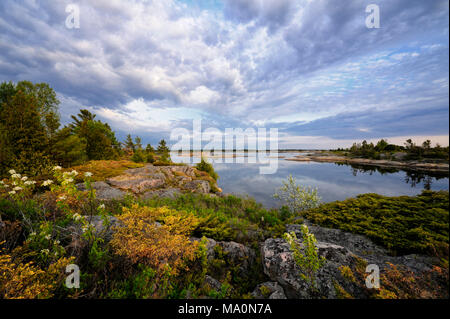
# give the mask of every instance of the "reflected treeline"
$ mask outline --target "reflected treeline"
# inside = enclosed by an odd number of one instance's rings
[[[394,168],[372,166],[356,164],[335,163],[339,166],[351,166],[353,176],[357,176],[359,174],[367,174],[372,175],[376,172],[382,175],[396,173],[401,172],[405,172],[405,177],[404,179],[405,183],[410,184],[413,188],[423,183],[423,188],[429,191],[434,180],[444,179],[449,177],[449,175],[444,173],[438,172],[424,172]]]

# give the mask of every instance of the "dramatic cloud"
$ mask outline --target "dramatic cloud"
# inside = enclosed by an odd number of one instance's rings
[[[2,0],[0,6],[0,81],[21,81],[48,82],[57,92],[61,101],[61,114],[65,122],[81,108],[87,107],[109,122],[121,138],[127,133],[143,136],[144,140],[154,142],[163,137],[167,138],[173,127],[191,127],[193,118],[223,130],[227,127],[278,127],[282,137],[281,146],[319,145],[326,147],[361,139],[439,136],[448,136],[449,94],[448,1],[394,0],[390,1],[336,0],[156,0],[150,1],[86,0],[74,1]],[[380,6],[381,29],[368,29],[365,24],[367,4],[376,3]],[[80,29],[66,28],[66,5],[74,3],[80,7]]]

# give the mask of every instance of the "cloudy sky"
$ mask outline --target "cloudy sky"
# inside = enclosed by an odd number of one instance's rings
[[[178,127],[192,128],[192,119],[202,119],[203,128],[279,128],[280,147],[322,148],[348,146],[354,140],[386,138],[392,142],[400,143],[410,136],[419,141],[427,137],[448,146],[449,124],[449,5],[447,0],[368,0],[141,0],[74,0],[68,1],[0,0],[0,81],[20,81],[47,82],[55,89],[61,102],[60,111],[63,124],[81,108],[88,108],[113,127],[121,140],[128,133],[141,136],[145,142],[154,143],[161,138],[168,138],[172,129]],[[376,3],[380,9],[380,29],[366,28],[366,7]],[[77,4],[80,10],[80,27],[69,29],[66,25],[68,4]]]

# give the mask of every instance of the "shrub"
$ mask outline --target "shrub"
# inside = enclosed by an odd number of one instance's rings
[[[0,253],[0,298],[11,299],[52,298],[54,292],[61,284],[65,275],[65,267],[69,264],[73,262],[73,258],[62,258],[53,263],[45,270],[43,270],[33,264],[33,262],[24,263],[20,262],[14,262],[12,256],[7,254],[2,250]]]
[[[449,228],[449,193],[445,191],[424,191],[419,195],[411,197],[409,196],[389,197],[376,194],[367,194],[359,195],[355,198],[323,204],[317,208],[303,211],[301,215],[312,222],[325,227],[338,228],[348,232],[364,235],[379,244],[389,249],[392,254],[424,253],[431,255],[436,255],[448,258]]]
[[[301,230],[302,228],[303,248],[298,244],[297,239],[295,232],[287,233],[284,236],[284,238],[288,243],[293,254],[294,260],[300,269],[300,274],[301,278],[307,282],[313,290],[316,288],[316,274],[323,266],[325,262],[325,258],[318,256],[318,250],[316,246],[316,239],[314,235],[310,233],[307,226],[303,224]]]
[[[119,216],[119,220],[123,223],[123,226],[116,227],[111,244],[116,254],[127,257],[133,263],[139,263],[150,267],[156,271],[158,276],[162,276],[165,271],[166,265],[170,266],[172,275],[177,275],[181,269],[186,269],[185,261],[193,260],[195,256],[195,252],[197,248],[197,243],[189,242],[189,236],[196,222],[194,216],[178,216],[167,208],[163,207],[159,208],[141,207],[134,205],[130,208],[123,207],[123,215]],[[162,220],[165,224],[159,225],[156,220]]]
[[[295,178],[290,175],[288,176],[287,181],[283,181],[283,186],[274,194],[274,198],[278,199],[284,202],[284,203],[291,213],[292,214],[296,214],[304,210],[314,208],[318,206],[320,202],[320,198],[318,195],[317,189],[315,189],[308,187],[303,187],[296,184]]]
[[[201,160],[201,162],[197,164],[195,168],[200,171],[206,172],[207,173],[216,181],[217,181],[219,177],[217,173],[215,171],[212,164],[208,163],[206,159],[202,157]]]
[[[143,151],[139,150],[136,150],[131,158],[132,161],[138,163],[143,163],[147,161],[146,155]]]
[[[90,172],[93,174],[93,181],[102,181],[108,178],[120,175],[126,170],[132,168],[136,168],[143,167],[143,163],[136,163],[131,161],[125,160],[118,160],[120,161],[112,160],[101,160],[97,161],[91,161],[83,165],[73,167],[67,170],[68,171],[75,170],[81,173],[76,179],[76,182],[82,182],[83,173]]]

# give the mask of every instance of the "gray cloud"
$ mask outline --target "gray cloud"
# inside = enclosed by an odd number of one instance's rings
[[[81,12],[81,29],[68,30],[64,24],[67,14],[64,7],[72,1],[0,1],[0,80],[27,80],[48,82],[62,97],[61,113],[72,112],[78,107],[90,107],[106,120],[139,121],[133,126],[114,124],[120,130],[127,128],[140,134],[150,136],[159,130],[166,133],[169,126],[189,126],[189,110],[218,127],[278,126],[290,134],[320,135],[343,138],[350,136],[377,136],[396,133],[448,134],[448,124],[440,118],[448,112],[448,1],[366,1],[358,0],[341,2],[320,0],[311,1],[225,0],[223,12],[194,10],[175,0],[157,1],[79,1]],[[381,8],[381,30],[367,29],[364,24],[366,4],[376,2]],[[360,132],[349,126],[352,118],[359,123]],[[129,104],[139,100],[144,102],[132,105],[136,108],[130,111]],[[404,125],[404,121],[415,121],[413,125]]]

